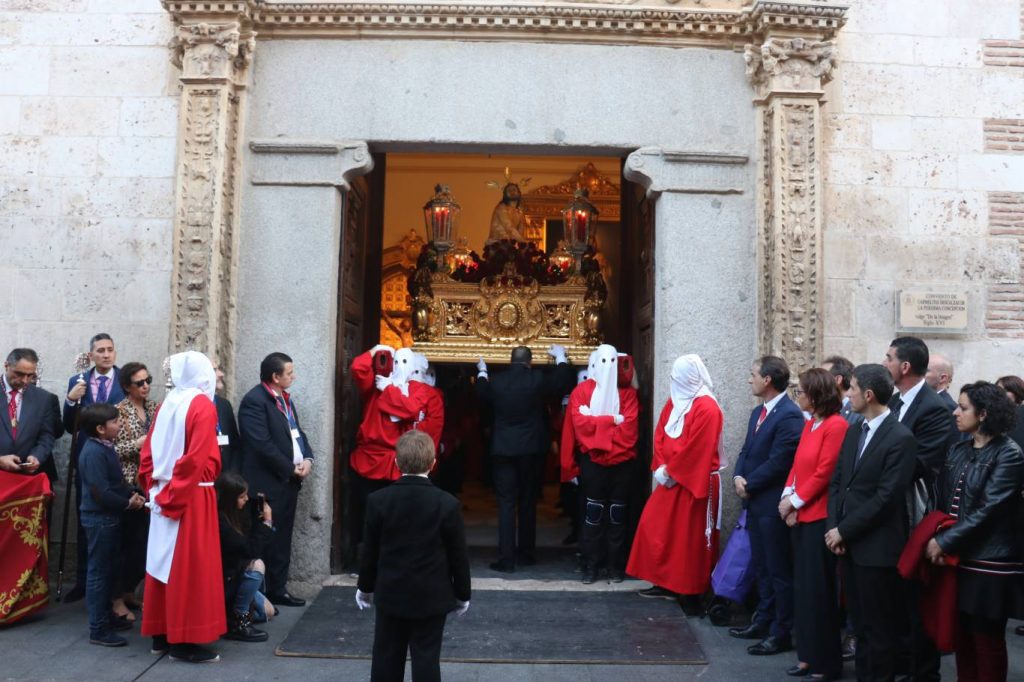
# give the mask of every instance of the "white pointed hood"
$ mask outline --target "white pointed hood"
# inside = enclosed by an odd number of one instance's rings
[[[603,343],[591,356],[590,365],[588,369],[588,378],[594,380],[597,385],[591,397],[589,408],[591,416],[615,416],[620,414],[620,409],[618,387],[618,353],[614,347]]]
[[[392,384],[400,390],[404,395],[408,396],[408,382],[414,378],[419,366],[419,361],[415,352],[408,348],[403,348],[395,352],[394,359],[394,366],[390,377]]]
[[[151,445],[154,469],[152,478],[156,481],[169,481],[175,464],[184,452],[186,414],[192,401],[201,395],[213,402],[216,385],[216,373],[210,360],[204,354],[194,351],[188,351],[170,356],[170,374],[174,386],[165,397],[154,424]]]
[[[678,438],[682,433],[686,414],[690,411],[693,401],[698,397],[703,395],[714,397],[711,391],[713,386],[709,373],[699,356],[692,354],[678,357],[672,366],[670,392],[673,405],[672,411],[665,425],[665,433],[671,438]]]

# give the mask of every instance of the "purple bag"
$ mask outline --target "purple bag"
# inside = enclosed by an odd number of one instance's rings
[[[755,580],[755,572],[752,565],[750,541],[746,524],[747,510],[742,510],[727,544],[713,571],[711,579],[712,588],[715,595],[727,598],[737,602],[744,602]]]

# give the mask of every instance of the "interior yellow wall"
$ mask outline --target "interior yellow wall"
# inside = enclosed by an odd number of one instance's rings
[[[554,157],[490,155],[396,153],[387,155],[383,244],[384,248],[394,245],[413,228],[426,240],[422,207],[433,195],[434,185],[440,183],[449,185],[455,199],[463,209],[458,236],[465,236],[471,249],[480,252],[488,235],[491,212],[501,197],[500,190],[486,187],[489,180],[504,182],[505,167],[509,168],[514,182],[526,177],[532,178],[528,186],[521,188],[524,194],[540,186],[560,183],[572,176],[588,162],[593,162],[599,172],[616,183],[620,183],[620,159],[605,157]]]

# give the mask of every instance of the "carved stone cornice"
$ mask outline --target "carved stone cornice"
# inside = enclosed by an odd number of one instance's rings
[[[745,167],[749,158],[741,155],[686,152],[665,150],[655,147],[645,147],[635,151],[627,157],[623,172],[625,178],[640,185],[651,195],[667,192],[698,194],[741,194],[748,186]]]
[[[172,41],[172,62],[182,70],[181,79],[182,83],[228,81],[244,85],[246,73],[255,49],[255,34],[250,30],[244,31],[241,22],[233,21],[224,23],[190,23],[179,25]]]
[[[252,140],[248,148],[252,151],[250,181],[255,185],[316,186],[332,186],[348,190],[352,179],[373,171],[374,163],[367,143],[362,141],[340,141],[295,140],[275,138],[266,140]]]
[[[744,51],[747,76],[760,91],[761,96],[782,92],[790,94],[805,93],[819,96],[823,85],[831,80],[835,57],[835,44],[831,41],[815,41],[799,37],[795,38],[768,37],[759,45],[746,45]]]

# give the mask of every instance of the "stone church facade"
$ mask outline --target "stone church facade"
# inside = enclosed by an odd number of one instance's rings
[[[655,204],[655,403],[664,400],[669,363],[681,352],[699,351],[712,369],[727,415],[727,450],[734,454],[749,401],[745,381],[750,358],[773,351],[802,369],[835,352],[859,362],[879,360],[897,329],[898,291],[953,295],[967,317],[955,332],[924,336],[955,361],[958,381],[1024,372],[1024,15],[1020,0],[956,2],[857,0],[847,3],[712,0],[448,4],[144,0],[0,0],[0,193],[2,346],[34,345],[44,358],[46,388],[60,392],[72,358],[94,331],[109,331],[118,342],[120,360],[141,359],[155,368],[170,349],[204,348],[222,357],[235,396],[256,381],[258,360],[269,350],[286,350],[296,359],[307,430],[322,460],[301,499],[293,578],[313,584],[330,571],[339,274],[345,192],[356,177],[373,170],[373,152],[401,150],[621,154],[626,178],[644,187]]]

